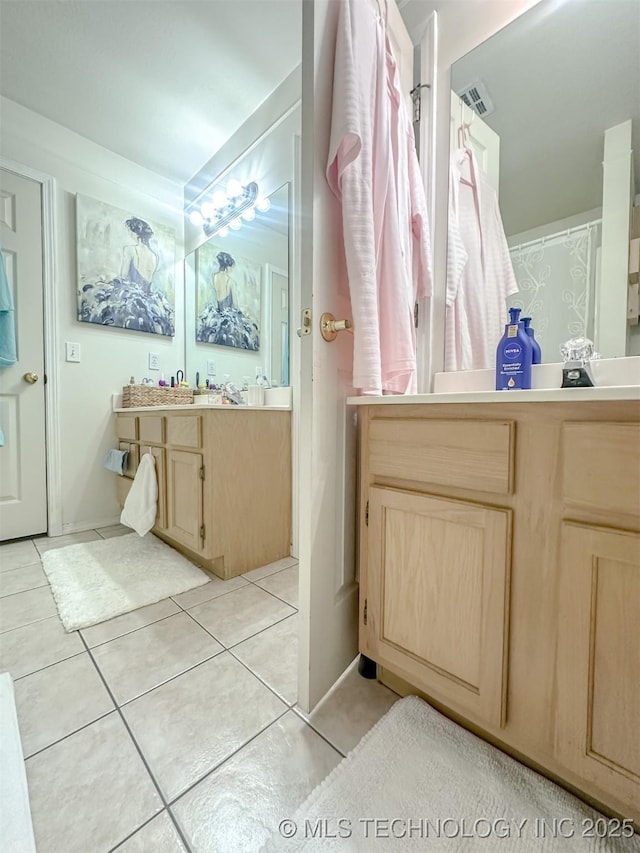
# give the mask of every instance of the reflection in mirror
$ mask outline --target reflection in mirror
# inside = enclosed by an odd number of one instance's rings
[[[451,134],[452,172],[449,224],[447,290],[446,370],[494,367],[496,347],[508,318],[507,307],[516,306],[532,319],[544,362],[560,362],[559,344],[570,338],[586,334],[605,355],[640,354],[639,326],[626,327],[626,261],[631,203],[640,191],[640,57],[637,41],[640,24],[640,7],[636,0],[564,0],[544,0],[452,66]],[[636,184],[612,207],[605,146],[619,145],[620,137],[630,139],[616,151],[625,155],[629,175],[634,151]],[[608,353],[608,324],[615,324],[619,347]]]
[[[243,221],[239,230],[228,230],[225,236],[214,235],[185,259],[186,331],[186,362],[189,381],[194,383],[198,373],[201,385],[208,379],[211,384],[220,385],[230,380],[238,387],[254,384],[258,376],[265,376],[272,386],[289,385],[289,185],[285,184],[269,197],[270,206],[267,212],[256,212],[255,218]]]

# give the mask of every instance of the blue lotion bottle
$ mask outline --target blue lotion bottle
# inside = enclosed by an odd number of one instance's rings
[[[510,321],[505,327],[505,332],[497,347],[496,360],[496,390],[516,390],[531,389],[532,346],[530,337],[526,333],[523,323],[519,321],[520,308],[509,308]]]
[[[534,330],[530,325],[532,318],[530,317],[522,317],[521,322],[524,326],[525,332],[529,335],[532,346],[532,364],[541,364],[541,348],[535,337]]]

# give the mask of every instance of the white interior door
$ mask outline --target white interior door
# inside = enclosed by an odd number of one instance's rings
[[[468,132],[469,144],[476,156],[480,169],[484,172],[495,191],[499,195],[499,174],[500,136],[452,91],[451,96],[450,125],[450,151],[460,147],[458,136],[459,128],[464,124]]]
[[[46,532],[47,528],[43,298],[42,191],[40,183],[2,168],[0,172],[0,242],[10,291],[13,297],[17,360],[13,366],[0,368],[0,428],[4,436],[4,446],[0,446],[0,541]]]
[[[301,187],[301,306],[311,310],[311,334],[300,339],[300,549],[300,622],[298,702],[307,712],[317,703],[358,653],[358,588],[356,578],[356,438],[355,413],[345,405],[345,398],[351,394],[352,344],[349,334],[341,332],[334,343],[325,342],[319,332],[320,315],[327,310],[338,318],[351,317],[338,205],[325,179],[330,129],[334,50],[339,4],[333,0],[305,0],[303,7],[303,49]],[[389,25],[404,88],[410,92],[413,66],[413,46],[393,0],[389,0]]]

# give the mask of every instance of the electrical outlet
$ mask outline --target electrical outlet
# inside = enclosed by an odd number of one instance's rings
[[[149,370],[160,370],[160,361],[159,354],[149,352],[148,363]]]
[[[77,363],[81,361],[81,349],[79,343],[71,342],[65,342],[66,354],[66,362],[73,362]]]
[[[216,374],[216,362],[213,360],[207,360],[207,375],[210,376],[215,376]]]

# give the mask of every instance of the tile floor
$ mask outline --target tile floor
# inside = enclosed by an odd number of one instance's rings
[[[38,851],[146,853],[254,853],[266,839],[399,697],[378,683],[361,679],[352,666],[310,716],[296,707],[297,631],[297,565],[294,559],[281,560],[229,581],[213,580],[207,585],[69,635],[62,628],[39,556],[47,549],[131,532],[120,525],[52,539],[40,538],[0,546],[0,671],[8,670],[13,676]]]

